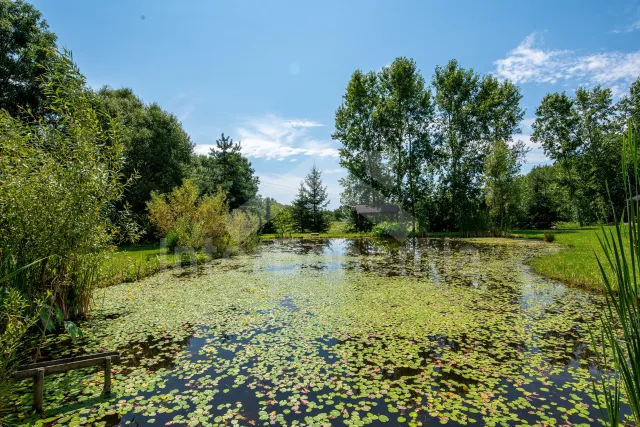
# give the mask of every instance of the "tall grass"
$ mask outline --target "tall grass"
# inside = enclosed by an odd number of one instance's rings
[[[622,393],[626,396],[635,425],[640,426],[640,319],[639,268],[640,264],[639,203],[631,198],[640,194],[640,176],[638,172],[639,141],[629,120],[627,136],[623,136],[622,153],[623,177],[628,201],[620,223],[614,211],[615,228],[606,232],[603,227],[600,242],[605,258],[597,257],[598,263],[606,290],[607,308],[602,317],[602,344],[596,347],[603,358],[614,365],[613,389],[609,389],[604,379],[602,396],[610,426],[618,426],[620,421],[620,404]],[[628,227],[623,227],[625,216],[628,220]]]

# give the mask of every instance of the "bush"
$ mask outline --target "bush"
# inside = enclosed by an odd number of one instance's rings
[[[175,251],[175,249],[178,245],[179,236],[177,231],[173,230],[170,230],[165,237],[165,245],[168,251],[171,253]]]
[[[550,243],[555,241],[556,236],[554,232],[548,231],[544,231],[543,234],[543,240]]]
[[[259,227],[259,219],[256,215],[237,209],[230,214],[227,224],[227,231],[229,235],[229,245],[234,249],[241,249],[247,251],[254,249],[259,243],[258,231]]]
[[[92,94],[68,54],[51,53],[53,60],[49,63],[42,85],[49,107],[47,119],[23,121],[12,117],[5,111],[0,111],[0,243],[0,261],[4,263],[9,254],[15,255],[12,268],[18,269],[36,260],[43,260],[40,268],[29,270],[18,290],[28,302],[50,293],[53,306],[61,309],[65,318],[86,315],[99,276],[97,272],[106,256],[112,237],[117,231],[107,218],[107,213],[122,195],[123,187],[121,174],[123,146],[119,140],[116,122],[110,121],[106,130],[98,119],[99,113],[92,108],[91,100]]]
[[[406,238],[408,233],[407,232],[407,228],[405,224],[397,222],[392,222],[384,221],[377,224],[372,228],[372,234],[376,237],[392,237],[398,239]]]
[[[221,191],[213,195],[198,197],[199,188],[192,180],[186,180],[181,187],[176,187],[168,196],[152,192],[151,200],[147,204],[150,220],[158,232],[159,237],[165,237],[167,246],[173,251],[177,247],[191,247],[198,250],[209,245],[219,251],[223,250],[227,245],[228,236],[226,224],[229,216],[225,193]]]

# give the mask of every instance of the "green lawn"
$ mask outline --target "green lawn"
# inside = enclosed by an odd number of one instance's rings
[[[160,247],[160,243],[150,243],[146,244],[130,245],[118,247],[116,251],[109,255],[109,259],[105,264],[102,271],[102,284],[105,286],[118,283],[135,281],[156,272],[165,266],[169,265],[173,258],[166,254],[164,249]]]
[[[554,244],[562,245],[556,253],[546,255],[533,259],[530,264],[536,273],[576,286],[599,290],[603,290],[603,284],[601,274],[596,259],[596,255],[605,263],[605,259],[598,240],[598,235],[602,235],[600,226],[596,226],[577,228],[561,228],[555,231],[556,238]],[[515,230],[512,234],[516,237],[543,239],[543,230]],[[614,227],[605,227],[606,232],[615,231]]]

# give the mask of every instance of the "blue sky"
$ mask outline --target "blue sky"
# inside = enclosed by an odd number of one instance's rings
[[[353,70],[377,70],[402,55],[413,58],[428,81],[436,67],[455,57],[463,67],[512,79],[521,87],[526,114],[521,138],[533,147],[523,171],[546,161],[540,149],[529,141],[531,119],[544,93],[597,84],[613,87],[618,97],[640,73],[640,1],[382,1],[157,1],[132,1],[40,0],[35,2],[63,46],[72,50],[77,63],[92,86],[130,87],[146,102],[157,102],[179,118],[199,152],[205,153],[221,132],[242,141],[244,153],[249,157],[261,180],[260,193],[288,203],[294,195],[299,183],[314,161],[323,171],[333,208],[338,206],[340,189],[337,180],[346,174],[338,165],[337,150],[340,144],[331,140],[335,113]]]

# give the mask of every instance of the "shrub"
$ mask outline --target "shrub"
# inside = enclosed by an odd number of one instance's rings
[[[295,225],[293,217],[293,208],[290,206],[284,206],[279,208],[275,215],[273,219],[271,220],[276,233],[282,237],[293,232]]]
[[[407,232],[407,228],[405,224],[397,222],[392,222],[384,221],[375,225],[372,230],[372,234],[376,237],[392,237],[397,239],[406,238],[408,233]]]
[[[167,246],[172,250],[179,246],[200,249],[209,244],[218,250],[222,250],[227,244],[228,235],[226,225],[229,216],[225,193],[220,191],[213,195],[209,195],[199,198],[197,185],[191,180],[186,180],[183,185],[174,189],[168,196],[153,192],[150,200],[147,204],[150,220],[158,232],[159,237],[165,237]]]
[[[235,249],[239,248],[246,251],[254,249],[259,243],[258,231],[259,227],[259,219],[256,215],[236,209],[229,216],[227,224],[227,231],[230,239],[229,243],[232,248]]]
[[[42,84],[49,108],[46,118],[22,121],[9,115],[6,111],[0,111],[0,255],[2,263],[11,254],[15,256],[13,267],[17,269],[43,258],[40,268],[30,270],[18,289],[29,302],[50,292],[53,305],[61,309],[65,318],[85,315],[89,309],[92,293],[99,277],[96,273],[106,256],[115,228],[109,223],[107,212],[122,195],[123,187],[121,176],[123,146],[119,141],[116,121],[110,121],[106,129],[98,119],[99,113],[92,108],[91,100],[92,94],[85,85],[84,79],[73,63],[69,53],[53,53]]]
[[[550,243],[555,241],[556,236],[554,232],[548,231],[544,231],[543,234],[543,240]]]

